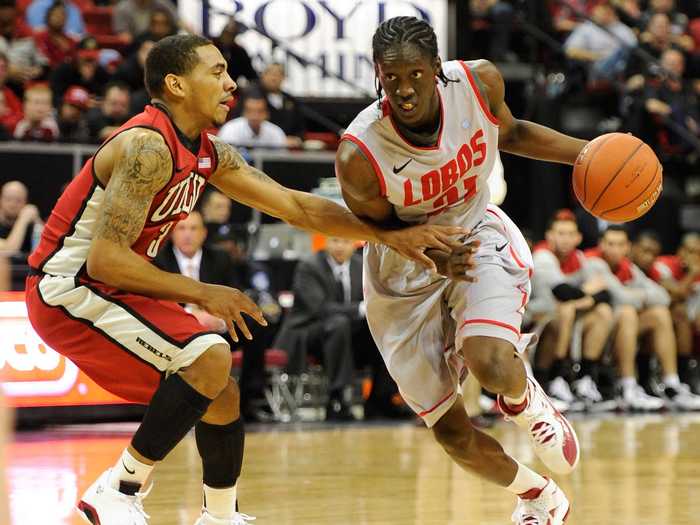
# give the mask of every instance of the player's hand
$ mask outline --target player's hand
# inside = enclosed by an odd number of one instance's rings
[[[426,255],[435,263],[438,273],[454,280],[466,282],[476,282],[477,278],[466,273],[476,268],[476,263],[474,260],[474,256],[480,245],[480,240],[473,240],[469,242],[461,244],[450,252],[446,252],[441,250],[430,250],[426,251]]]
[[[586,281],[582,287],[582,291],[586,294],[592,296],[606,289],[607,289],[607,283],[601,274],[596,274]]]
[[[264,327],[268,325],[260,308],[245,294],[237,289],[219,285],[206,284],[202,300],[197,305],[208,313],[225,321],[228,330],[234,342],[240,341],[235,329],[236,325],[246,338],[251,340],[252,336],[242,315],[244,312]]]
[[[450,253],[454,249],[459,248],[463,243],[454,237],[466,235],[469,231],[462,227],[434,225],[418,225],[396,230],[384,231],[382,235],[382,242],[392,248],[403,256],[416,261],[431,270],[436,271],[437,267],[432,259],[425,254],[425,250],[434,249]]]

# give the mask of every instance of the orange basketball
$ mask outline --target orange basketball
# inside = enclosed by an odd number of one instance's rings
[[[662,167],[656,155],[648,145],[632,135],[621,133],[609,133],[598,137],[585,146],[577,158],[573,171],[573,187],[576,197],[585,209],[594,216],[613,222],[627,222],[638,218],[648,212],[657,200],[662,190]]]

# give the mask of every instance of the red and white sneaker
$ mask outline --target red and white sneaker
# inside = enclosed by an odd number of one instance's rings
[[[109,482],[111,469],[108,469],[90,486],[81,499],[77,506],[80,516],[88,523],[95,525],[148,525],[149,516],[145,512],[143,506],[143,500],[148,494],[152,486],[144,493],[137,492],[133,497],[122,493],[112,487]]]
[[[535,452],[542,462],[552,471],[559,474],[567,474],[573,471],[579,461],[579,448],[578,439],[573,428],[567,420],[554,406],[549,398],[534,378],[527,377],[526,405],[520,411],[516,412],[507,405],[502,396],[498,396],[497,401],[499,409],[504,415],[506,420],[510,420],[528,431]]]
[[[547,485],[541,489],[535,489],[519,497],[517,505],[511,519],[514,524],[521,525],[561,525],[565,523],[570,511],[570,503],[564,494],[554,481],[548,479]]]

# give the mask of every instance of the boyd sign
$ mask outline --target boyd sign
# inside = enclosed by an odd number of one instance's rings
[[[291,93],[302,96],[338,96],[361,97],[374,95],[374,72],[372,63],[371,40],[377,26],[386,19],[403,15],[414,16],[427,20],[435,29],[441,54],[446,53],[447,37],[447,0],[179,0],[178,5],[181,18],[191,24],[196,30],[214,37],[218,35],[230,16],[235,16],[241,26],[248,28],[237,40],[250,54],[257,69],[272,61],[282,62],[287,67],[288,79],[285,88]]]

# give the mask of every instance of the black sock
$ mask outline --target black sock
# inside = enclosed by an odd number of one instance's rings
[[[162,382],[152,398],[142,422],[132,440],[132,446],[144,457],[154,461],[162,460],[182,439],[204,414],[212,401],[198,392],[181,378],[179,374],[172,374],[169,378]]]
[[[212,488],[226,488],[234,486],[241,472],[244,448],[244,427],[243,422],[240,418],[234,422],[224,425],[215,425],[199,421],[195,427],[195,436],[198,449],[203,465],[203,480],[205,485]]]
[[[571,367],[569,361],[565,359],[556,359],[552,364],[550,371],[550,380],[553,380],[558,377],[561,377],[568,380]]]
[[[683,382],[687,383],[691,381],[694,370],[697,366],[696,362],[692,355],[678,355],[678,368],[679,376]]]
[[[579,375],[581,379],[586,376],[590,376],[592,380],[596,383],[598,382],[598,362],[590,359],[582,358],[580,365],[581,367]]]

